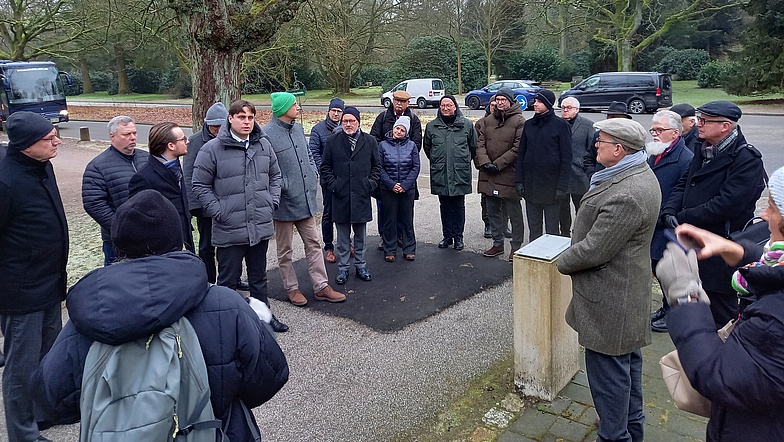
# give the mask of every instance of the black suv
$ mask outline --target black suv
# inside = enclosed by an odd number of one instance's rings
[[[626,103],[629,113],[640,114],[646,112],[654,112],[660,108],[673,106],[671,75],[667,73],[647,72],[606,72],[592,75],[572,88],[562,92],[559,98],[559,106],[564,98],[573,97],[579,101],[581,110],[605,109],[614,101]]]

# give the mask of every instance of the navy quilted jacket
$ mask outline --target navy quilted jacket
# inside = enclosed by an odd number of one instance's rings
[[[284,354],[271,334],[261,323],[256,314],[237,292],[217,285],[208,290],[206,271],[201,260],[190,251],[178,251],[159,256],[151,256],[117,263],[91,272],[72,287],[66,300],[71,320],[65,325],[52,348],[33,375],[36,388],[34,403],[37,417],[46,426],[79,421],[79,401],[85,359],[93,340],[115,345],[148,336],[159,331],[184,315],[188,318],[198,335],[208,371],[212,407],[216,416],[226,422],[231,404],[242,400],[250,408],[257,407],[274,396],[288,380],[288,366]],[[234,407],[228,435],[231,442],[251,440],[247,423],[237,415],[238,407]]]

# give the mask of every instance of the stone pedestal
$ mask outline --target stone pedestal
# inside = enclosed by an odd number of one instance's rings
[[[556,258],[550,260],[525,256],[515,256],[513,261],[514,295],[514,335],[515,381],[516,386],[523,395],[549,401],[553,400],[562,388],[566,386],[579,369],[579,347],[577,333],[565,322],[565,313],[572,295],[571,279],[559,273],[556,266]],[[538,256],[555,256],[564,249],[553,252],[552,248],[547,252]],[[541,238],[525,247],[534,250]],[[539,246],[552,246],[543,240]]]

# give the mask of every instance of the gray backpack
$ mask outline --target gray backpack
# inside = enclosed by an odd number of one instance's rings
[[[220,431],[221,421],[215,418],[211,404],[206,366],[196,333],[188,320],[183,316],[178,321],[149,337],[116,346],[95,342],[91,345],[85,364],[80,401],[81,421],[80,442],[96,441],[107,442],[169,441],[216,442],[216,431]]]

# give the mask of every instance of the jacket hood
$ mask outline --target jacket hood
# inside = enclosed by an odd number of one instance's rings
[[[70,289],[66,301],[70,318],[78,332],[93,340],[113,345],[117,345],[144,337],[157,332],[176,321],[202,301],[209,288],[205,266],[198,256],[189,251],[177,251],[158,256],[152,256],[120,262],[95,270],[84,277]]]
[[[209,130],[208,125],[204,124],[202,127],[201,134],[202,139],[204,143],[205,143],[214,138],[215,138]]]

